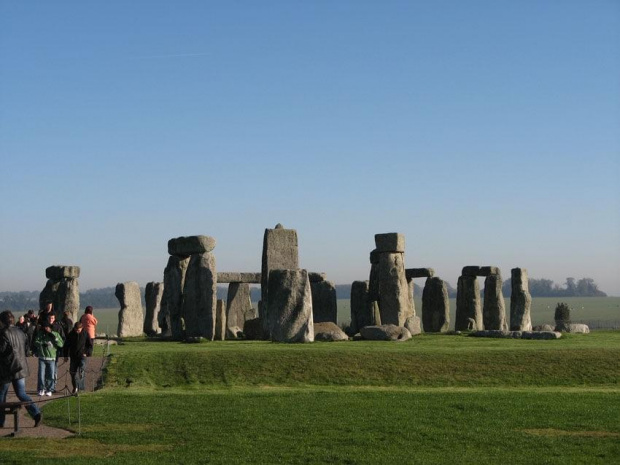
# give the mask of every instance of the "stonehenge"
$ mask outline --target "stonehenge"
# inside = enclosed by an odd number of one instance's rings
[[[78,279],[80,275],[80,266],[68,266],[56,265],[46,268],[46,275],[47,281],[45,286],[39,296],[39,306],[42,310],[47,302],[51,302],[58,321],[62,318],[64,311],[68,311],[72,320],[77,322],[80,305],[80,300]]]
[[[349,336],[359,339],[404,340],[422,332],[433,333],[448,332],[450,324],[450,305],[447,282],[436,276],[434,268],[405,268],[405,235],[394,232],[374,235],[374,248],[369,254],[370,264],[368,279],[355,281],[351,284],[350,305],[350,324],[344,333],[338,326],[338,308],[335,284],[322,272],[311,272],[300,267],[297,231],[278,224],[272,229],[265,229],[260,272],[235,271],[217,272],[215,255],[216,239],[207,235],[185,236],[170,239],[167,244],[168,260],[163,272],[163,282],[148,282],[145,291],[146,312],[142,307],[139,285],[134,282],[117,283],[115,294],[120,304],[118,337],[128,337],[145,335],[182,340],[261,339],[287,343],[320,340],[347,340]],[[543,338],[551,337],[532,330],[531,309],[527,270],[518,267],[511,270],[512,294],[510,302],[510,322],[507,321],[500,269],[496,266],[463,266],[457,284],[455,332],[470,331],[480,337]],[[46,269],[47,282],[39,296],[40,306],[52,301],[58,318],[66,309],[76,321],[79,309],[79,267],[54,265]],[[570,325],[570,315],[556,316],[555,332],[588,332],[587,325]],[[425,278],[422,294],[421,316],[416,315],[414,300],[414,279]],[[260,300],[256,309],[251,300],[251,285],[260,285]],[[217,300],[218,284],[228,285],[226,299]],[[483,297],[477,280],[485,277]],[[548,333],[549,325],[535,328]]]

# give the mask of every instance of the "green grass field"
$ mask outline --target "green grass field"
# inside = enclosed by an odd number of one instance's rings
[[[82,434],[67,440],[0,439],[0,463],[89,463],[341,463],[346,464],[411,463],[620,463],[620,331],[600,331],[585,335],[571,335],[552,341],[483,339],[449,335],[421,335],[403,343],[361,341],[291,345],[249,341],[231,341],[188,344],[137,339],[113,347],[104,390],[80,396]],[[68,427],[68,401],[60,400],[44,407],[45,423]],[[70,404],[75,429],[76,398]]]

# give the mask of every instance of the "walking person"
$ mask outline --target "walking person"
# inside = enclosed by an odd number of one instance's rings
[[[96,335],[96,326],[98,322],[96,317],[94,317],[93,312],[93,306],[86,306],[85,311],[80,320],[83,326],[83,330],[87,333],[92,340],[94,340]]]
[[[27,395],[25,387],[25,380],[29,374],[26,356],[27,342],[27,338],[23,331],[13,325],[15,321],[12,312],[7,310],[0,313],[0,322],[5,326],[0,332],[0,403],[6,402],[9,386],[12,385],[16,395],[21,402],[31,402],[26,405],[26,409],[29,414],[35,421],[34,427],[39,426],[42,418],[41,412],[37,405],[32,403],[32,399]],[[4,427],[5,419],[4,408],[0,412],[0,427]]]
[[[85,374],[87,358],[92,355],[92,340],[89,336],[83,329],[82,323],[76,322],[73,329],[67,337],[67,352],[70,358],[70,372],[73,390],[72,393],[76,394],[80,391],[85,391]]]
[[[35,338],[35,348],[39,359],[38,376],[38,392],[39,396],[47,395],[51,396],[55,390],[55,383],[56,360],[58,349],[63,347],[64,343],[60,334],[52,329],[55,317],[52,313],[48,318],[47,324],[38,331]]]

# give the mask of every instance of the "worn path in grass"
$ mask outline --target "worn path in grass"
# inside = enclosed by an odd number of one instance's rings
[[[30,374],[26,381],[26,390],[29,396],[42,407],[52,402],[63,402],[67,400],[63,396],[68,395],[71,390],[71,380],[69,374],[69,363],[60,358],[59,362],[56,392],[52,397],[39,397],[37,391],[38,358],[32,357],[27,357],[28,365]],[[65,438],[75,434],[66,429],[52,427],[47,425],[44,411],[42,423],[34,429],[34,423],[25,408],[21,408],[19,416],[20,431],[19,436],[24,437]],[[86,392],[92,392],[101,378],[105,357],[98,356],[88,358],[86,377]],[[0,429],[2,437],[10,435],[14,429],[14,415],[7,415],[5,421],[5,427]],[[11,386],[7,398],[8,402],[19,402]],[[75,421],[75,412],[73,412],[74,417]]]

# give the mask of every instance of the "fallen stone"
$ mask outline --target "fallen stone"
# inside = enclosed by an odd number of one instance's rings
[[[368,326],[361,328],[360,333],[363,339],[370,340],[393,341],[405,341],[411,338],[411,334],[407,328],[402,327],[391,324],[375,326]]]
[[[398,233],[385,233],[383,234],[376,234],[375,239],[376,249],[377,253],[404,253],[405,249],[405,235]]]
[[[121,307],[119,312],[118,337],[133,337],[143,335],[144,314],[141,301],[141,294],[139,286],[137,282],[126,282],[124,283],[118,283],[115,290],[115,295],[119,302]]]
[[[314,341],[330,342],[339,341],[344,341],[348,340],[347,334],[339,327],[335,323],[331,322],[321,322],[317,323],[314,323]]]
[[[543,325],[538,325],[533,327],[533,331],[554,331],[556,330],[555,326],[548,324],[541,324]]]
[[[77,279],[80,275],[80,266],[70,266],[57,265],[46,268],[46,278],[58,281],[67,278]]]
[[[587,334],[590,332],[589,325],[584,324],[571,323],[573,324],[564,324],[556,326],[555,330],[561,332],[581,334]]]
[[[557,339],[561,337],[561,333],[552,331],[513,331],[491,330],[483,330],[470,333],[470,336],[477,337],[502,338],[523,339],[548,340]]]
[[[190,236],[174,238],[168,241],[168,253],[171,255],[177,256],[181,258],[188,258],[190,255],[208,253],[213,251],[216,245],[216,241],[213,237],[202,235],[195,236]]]

